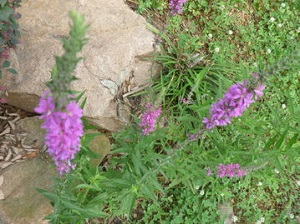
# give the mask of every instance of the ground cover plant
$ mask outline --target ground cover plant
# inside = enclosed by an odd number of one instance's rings
[[[138,0],[129,2],[153,24],[148,26],[157,36],[157,44],[160,48],[152,58],[161,65],[160,77],[141,95],[146,103],[141,106],[141,113],[132,114],[132,124],[125,126],[124,130],[111,136],[112,148],[108,159],[96,166],[91,161],[99,156],[90,149],[89,144],[97,134],[82,131],[96,128],[83,119],[79,121],[82,110],[74,102],[83,99],[83,94],[76,94],[69,90],[69,83],[77,78],[70,75],[80,59],[76,55],[86,41],[85,32],[87,28],[82,17],[75,13],[71,13],[72,25],[69,39],[62,42],[66,53],[61,57],[56,57],[56,64],[51,73],[52,80],[47,84],[50,92],[43,96],[37,109],[45,123],[43,127],[48,131],[46,142],[61,176],[57,178],[55,191],[38,190],[48,198],[54,207],[54,212],[46,218],[53,223],[223,223],[226,219],[236,223],[297,223],[299,219],[300,203],[299,192],[300,188],[299,101],[300,54],[299,41],[300,25],[298,19],[300,7],[298,1],[212,1],[198,0],[176,1]],[[80,106],[84,111],[84,99]],[[66,153],[65,146],[71,149]],[[66,117],[69,122],[62,122]],[[78,140],[81,136],[80,149]],[[73,121],[78,122],[74,128]]]
[[[0,3],[0,64],[0,78],[2,78],[4,69],[11,74],[16,74],[16,70],[12,67],[9,59],[10,55],[10,50],[11,48],[15,49],[19,41],[20,36],[18,20],[21,16],[20,14],[16,12],[16,8],[20,6],[20,0],[13,0],[9,1],[3,0]],[[7,93],[5,86],[0,86],[0,103],[6,103],[6,99]]]

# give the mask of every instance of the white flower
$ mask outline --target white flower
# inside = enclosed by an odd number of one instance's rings
[[[297,180],[296,183],[299,187],[300,185],[300,180]]]
[[[258,65],[256,62],[254,63],[253,64],[254,67],[258,67]]]
[[[257,185],[258,186],[262,186],[264,184],[262,182],[258,182]]]
[[[282,109],[285,109],[286,107],[286,105],[284,104],[282,104]]]
[[[273,18],[272,16],[269,21],[272,22],[276,21],[275,20],[274,16]]]
[[[217,47],[213,50],[217,53],[220,51],[220,48]]]
[[[224,197],[224,193],[219,194],[222,196],[220,197]]]
[[[226,8],[225,7],[224,5],[221,5],[220,8],[222,11]]]
[[[297,27],[299,28],[295,31],[298,33],[300,33],[300,27]]]
[[[274,172],[277,174],[279,174],[279,171],[276,169],[274,169]]]
[[[266,53],[269,54],[271,53],[271,49],[267,49]]]
[[[295,218],[294,214],[289,214],[290,219],[294,219]]]
[[[228,33],[230,35],[232,35],[234,32],[231,30],[229,30]]]
[[[236,223],[238,221],[238,217],[234,215],[233,214],[232,218],[231,218],[234,223]]]
[[[277,24],[278,27],[280,28],[284,25],[281,23]]]
[[[205,193],[203,189],[200,191],[200,195],[203,196]]]
[[[208,35],[208,39],[212,39],[213,36],[210,32]]]
[[[266,218],[261,217],[263,218],[259,218],[261,219],[257,221],[256,224],[259,224],[264,223],[265,219]]]
[[[281,7],[283,8],[287,5],[285,3],[281,3]]]

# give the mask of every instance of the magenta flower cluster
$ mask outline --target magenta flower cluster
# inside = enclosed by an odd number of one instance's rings
[[[238,164],[228,164],[230,165],[219,164],[217,168],[217,176],[220,178],[227,177],[231,178],[236,177],[241,177],[246,175],[246,171],[240,169],[240,165]]]
[[[154,108],[152,104],[148,103],[145,107],[145,110],[141,117],[140,127],[142,128],[142,134],[144,135],[148,135],[155,130],[155,125],[157,121],[157,118],[160,116],[161,112],[161,108],[155,109]]]
[[[217,126],[225,126],[230,123],[231,118],[237,117],[242,115],[245,110],[259,97],[263,95],[263,91],[265,87],[264,85],[260,84],[255,88],[250,88],[247,79],[242,83],[238,83],[231,86],[228,91],[224,95],[224,97],[214,104],[212,106],[210,110],[210,117],[208,118],[205,117],[203,120],[204,127],[207,129],[211,129]]]
[[[182,9],[183,5],[186,1],[187,0],[170,0],[169,5],[170,10],[172,15],[180,14],[182,13]]]
[[[41,114],[39,118],[44,120],[42,128],[46,129],[46,144],[48,148],[49,153],[53,158],[58,170],[61,175],[70,172],[70,169],[74,169],[75,167],[71,162],[75,155],[80,149],[80,139],[83,134],[83,125],[81,119],[82,115],[82,111],[76,103],[75,101],[69,102],[65,107],[64,111],[57,111],[55,108],[55,104],[52,97],[47,92],[42,95],[38,107],[35,108],[35,112]]]

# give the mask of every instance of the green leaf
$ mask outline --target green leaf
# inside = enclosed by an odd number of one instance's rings
[[[56,197],[58,196],[53,193],[47,191],[43,189],[38,189],[40,188],[36,189],[38,192],[47,198],[52,202],[55,202],[58,198]]]
[[[6,68],[10,67],[10,62],[6,60],[5,60],[2,65],[5,69]]]
[[[7,71],[13,74],[17,74],[17,71],[15,70],[16,69],[11,68],[7,69]]]
[[[86,103],[87,98],[86,96],[82,102],[81,101],[80,108],[83,109],[84,108]]]
[[[0,4],[2,8],[7,2],[7,0],[0,0]]]
[[[7,6],[4,6],[4,7],[0,9],[0,20],[4,21],[8,21],[11,14],[13,14],[14,10],[11,8]]]
[[[136,199],[137,195],[132,191],[130,192],[129,192],[121,203],[121,211],[128,215],[130,215],[134,205],[134,203]]]

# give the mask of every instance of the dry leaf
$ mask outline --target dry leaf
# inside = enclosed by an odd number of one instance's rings
[[[15,123],[12,121],[8,121],[9,124],[12,130],[15,130]]]
[[[12,160],[11,158],[11,162],[13,162],[22,158],[22,156],[20,155],[15,156]]]
[[[0,132],[0,136],[10,133],[10,128],[8,126],[1,134]]]
[[[3,170],[4,169],[13,163],[11,162],[4,162],[3,164],[2,162],[0,166]]]
[[[11,158],[12,154],[11,150],[9,150],[4,160],[7,161]]]
[[[4,178],[1,174],[0,179],[0,188],[3,184],[4,182]]]
[[[31,153],[23,155],[22,159],[23,158],[27,158],[30,159],[35,158],[38,154],[38,152],[36,151],[32,151]]]

